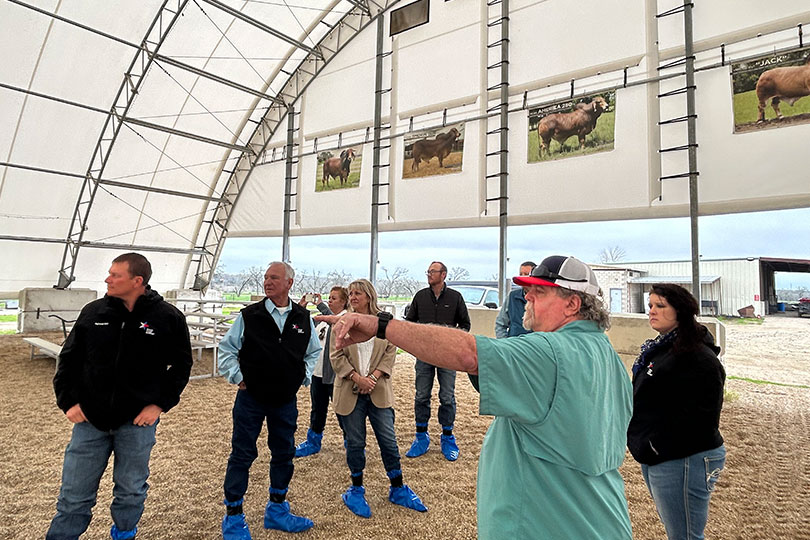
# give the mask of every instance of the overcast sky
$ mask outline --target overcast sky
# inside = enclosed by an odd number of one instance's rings
[[[663,219],[544,225],[514,226],[508,229],[509,272],[516,274],[519,263],[528,259],[537,262],[552,254],[573,255],[587,262],[599,262],[599,254],[604,248],[619,246],[627,252],[624,262],[688,260],[691,252],[689,218]],[[810,259],[810,209],[790,210],[703,217],[699,218],[700,252],[704,259],[754,257],[776,257]],[[399,266],[409,269],[413,278],[424,280],[424,271],[432,260],[441,260],[449,267],[465,267],[470,273],[470,279],[491,279],[498,269],[498,229],[481,228],[394,232],[380,234],[378,277],[382,275],[381,267],[392,269]],[[297,271],[319,271],[342,270],[356,277],[368,277],[370,234],[350,234],[291,238],[291,260]],[[251,266],[265,266],[269,261],[281,258],[281,238],[233,238],[227,240],[221,259],[227,273],[234,273]],[[777,287],[810,286],[810,274],[778,274]]]

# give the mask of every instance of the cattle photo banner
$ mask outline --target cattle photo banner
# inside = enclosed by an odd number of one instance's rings
[[[731,73],[733,97],[734,133],[744,133],[768,128],[781,127],[810,122],[810,97],[805,97],[810,95],[810,47],[791,52],[771,54],[748,60],[744,62],[732,63]]]
[[[456,173],[462,171],[464,140],[464,123],[457,123],[442,127],[411,132],[404,135],[404,141],[403,178],[413,178]]]
[[[615,137],[615,119],[616,91],[608,91],[545,106],[530,108],[528,112],[528,162],[532,163],[559,159],[613,150]]]
[[[359,187],[362,161],[362,144],[343,147],[334,150],[318,152],[318,162],[315,175],[315,192],[320,192]]]

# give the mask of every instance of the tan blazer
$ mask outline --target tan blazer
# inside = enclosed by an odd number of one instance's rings
[[[335,372],[333,399],[333,407],[336,413],[344,416],[350,414],[355,408],[357,396],[352,390],[354,383],[346,378],[353,370],[359,372],[359,356],[356,344],[340,349],[335,349],[334,343],[336,334],[332,332],[329,344],[331,363]],[[369,368],[369,374],[376,370],[383,372],[383,376],[379,378],[370,396],[373,404],[379,408],[388,408],[394,406],[394,397],[391,378],[395,362],[397,347],[386,340],[375,338]]]

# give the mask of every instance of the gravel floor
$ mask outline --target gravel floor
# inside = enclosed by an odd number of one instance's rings
[[[707,538],[730,539],[810,539],[810,421],[810,319],[772,317],[759,326],[729,325],[725,358],[728,375],[795,385],[760,384],[731,378],[727,387],[735,396],[725,404],[721,426],[729,453],[726,469],[713,496]],[[342,446],[334,416],[329,418],[322,453],[298,461],[289,497],[293,510],[314,519],[316,527],[299,538],[475,539],[475,484],[478,454],[490,418],[477,416],[477,396],[464,375],[457,382],[458,417],[455,429],[463,455],[455,464],[445,461],[434,444],[427,456],[414,460],[403,458],[405,479],[430,507],[426,515],[408,511],[387,502],[387,483],[374,439],[369,438],[366,485],[373,516],[369,521],[351,515],[338,498],[349,482]],[[52,515],[59,486],[63,450],[70,436],[70,426],[55,404],[51,384],[53,360],[29,358],[30,350],[19,335],[0,336],[0,495],[0,540],[42,538]],[[229,449],[230,413],[235,389],[219,378],[191,381],[178,407],[162,418],[152,461],[151,489],[139,536],[143,539],[218,539],[222,509],[221,485]],[[636,464],[629,456],[622,468],[635,538],[654,540],[665,536]],[[398,441],[403,455],[412,437],[413,358],[403,353],[398,360],[395,378]],[[256,539],[291,537],[262,529],[261,516],[267,488],[267,450],[260,443],[260,456],[253,468],[246,503],[249,524]],[[96,515],[84,539],[109,539],[111,483],[109,469],[102,480]],[[308,392],[300,392],[299,441],[305,434],[309,405]],[[204,359],[194,372],[210,369],[210,360]],[[434,419],[430,434],[438,440],[439,430]],[[43,336],[58,341],[59,333]]]

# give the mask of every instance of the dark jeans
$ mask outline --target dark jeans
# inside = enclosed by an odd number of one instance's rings
[[[57,511],[46,536],[46,540],[58,540],[77,539],[87,528],[91,520],[91,510],[95,503],[100,480],[107,466],[110,455],[114,454],[113,475],[113,499],[110,509],[113,521],[120,530],[127,531],[135,528],[143,512],[148,486],[150,453],[155,443],[156,422],[151,426],[138,426],[128,423],[110,431],[100,431],[88,422],[74,424],[71,440],[65,451],[61,487],[57,504]]]
[[[420,424],[427,424],[430,417],[430,405],[434,376],[439,380],[439,397],[440,405],[438,409],[438,421],[444,427],[453,426],[456,412],[456,403],[454,394],[456,371],[448,369],[436,367],[417,359],[415,363],[415,394],[414,405],[415,423]]]
[[[347,463],[352,474],[359,473],[364,470],[366,462],[365,452],[366,440],[366,418],[368,418],[377,440],[385,470],[388,472],[400,469],[400,457],[394,427],[395,414],[393,408],[379,408],[374,405],[368,394],[359,394],[354,410],[348,415],[339,415],[346,437]]]
[[[324,384],[322,377],[312,376],[311,380],[310,391],[312,406],[310,417],[310,429],[316,433],[322,433],[325,427],[330,400],[332,399],[333,391],[333,384]]]
[[[294,437],[298,412],[295,398],[283,405],[274,407],[260,403],[245,390],[238,390],[233,409],[233,421],[232,450],[228,460],[224,484],[225,498],[229,501],[236,501],[242,498],[247,490],[250,467],[258,455],[256,444],[263,424],[266,420],[268,434],[267,444],[271,454],[270,467],[270,484],[273,489],[282,490],[287,488],[292,477],[294,469],[293,462],[295,451]]]

